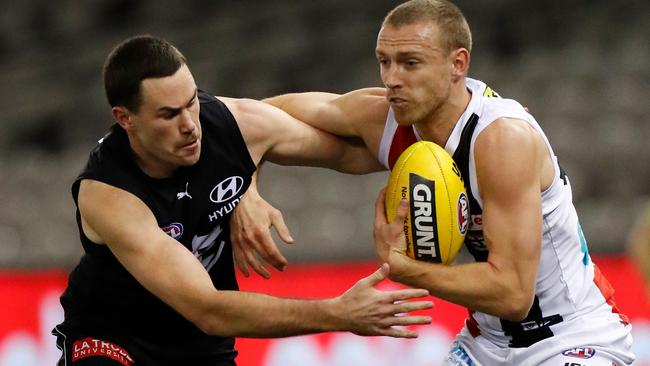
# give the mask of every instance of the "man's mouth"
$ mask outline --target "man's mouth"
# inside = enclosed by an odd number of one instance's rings
[[[193,140],[181,146],[181,149],[189,149],[193,148],[197,145],[198,141],[198,139],[193,139]]]
[[[405,106],[403,105],[407,104],[407,100],[399,97],[393,96],[388,99],[391,105],[398,107]]]

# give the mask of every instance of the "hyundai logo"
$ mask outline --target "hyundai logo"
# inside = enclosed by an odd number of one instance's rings
[[[210,194],[210,200],[215,203],[221,203],[229,200],[236,196],[239,192],[243,186],[244,181],[242,177],[238,176],[233,176],[228,178],[227,178],[222,181],[214,187]]]

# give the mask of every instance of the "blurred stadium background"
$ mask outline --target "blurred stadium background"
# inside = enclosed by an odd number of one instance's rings
[[[150,33],[170,40],[187,56],[199,87],[216,95],[261,98],[287,92],[318,90],[342,93],[360,87],[381,85],[373,48],[382,16],[401,1],[288,0],[258,1],[63,0],[55,1],[27,0],[3,4],[0,18],[0,103],[2,132],[0,138],[0,267],[8,273],[40,273],[44,270],[68,271],[81,255],[69,186],[88,156],[88,152],[112,122],[101,81],[101,67],[108,52],[119,40],[135,34]],[[467,17],[475,37],[470,76],[487,82],[504,97],[513,97],[529,108],[545,130],[571,180],[577,207],[592,254],[614,256],[624,253],[627,234],[642,204],[650,196],[649,98],[650,72],[650,3],[644,0],[496,1],[483,2],[466,0],[456,1]],[[261,193],[283,213],[297,244],[282,249],[292,263],[337,262],[366,262],[374,260],[371,237],[372,203],[387,176],[384,172],[359,178],[312,168],[286,168],[268,164],[262,169]],[[0,322],[6,322],[12,314],[0,310]],[[0,277],[5,285],[14,280]],[[0,347],[0,364],[4,348]]]

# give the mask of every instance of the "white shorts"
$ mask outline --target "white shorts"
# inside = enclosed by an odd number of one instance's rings
[[[537,366],[626,366],[626,363],[617,363],[615,356],[609,354],[605,351],[599,351],[592,347],[585,347],[566,350],[559,354],[548,359]],[[444,361],[443,366],[483,366],[473,361],[469,355],[458,342],[454,342],[448,355]]]
[[[632,345],[631,326],[627,325],[601,323],[597,320],[592,320],[592,327],[591,332],[561,332],[552,337],[538,342],[526,348],[500,348],[489,342],[482,336],[474,338],[465,327],[458,335],[456,340],[453,344],[443,365],[452,366],[494,366],[498,365],[517,366],[625,366],[633,364],[634,356],[630,350]]]

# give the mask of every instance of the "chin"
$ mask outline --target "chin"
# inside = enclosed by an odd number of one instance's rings
[[[190,156],[185,156],[180,159],[179,165],[184,166],[190,166],[194,165],[199,161],[200,155],[200,151]]]
[[[393,114],[398,125],[403,126],[408,126],[413,125],[416,121],[416,119],[412,118],[409,114],[403,113],[398,114],[398,113]]]

